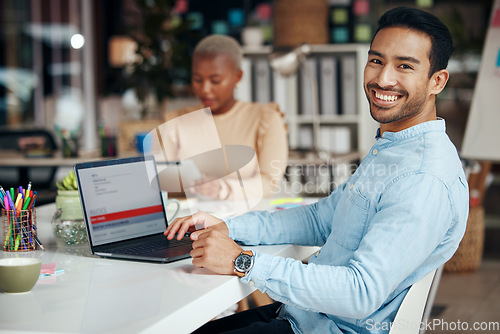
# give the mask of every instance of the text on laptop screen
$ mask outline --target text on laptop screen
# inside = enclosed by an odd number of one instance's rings
[[[166,229],[166,224],[160,192],[155,183],[151,184],[148,173],[155,170],[153,159],[116,165],[102,166],[80,170],[79,173],[81,189],[92,242],[94,246],[110,243],[162,232]]]

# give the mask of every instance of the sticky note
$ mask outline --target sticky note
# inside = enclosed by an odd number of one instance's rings
[[[349,16],[348,9],[346,8],[334,8],[332,11],[331,15],[331,19],[332,23],[339,25],[347,24],[349,20]]]
[[[372,34],[372,30],[371,25],[367,24],[357,24],[354,28],[354,38],[355,42],[370,42],[371,40]]]
[[[271,205],[281,205],[293,203],[300,203],[304,200],[303,199],[302,197],[297,197],[295,198],[281,198],[275,199],[270,202]]]
[[[416,3],[417,6],[420,7],[424,8],[428,8],[433,6],[433,0],[417,0]]]
[[[43,264],[41,266],[41,274],[54,274],[55,272],[56,267],[56,263],[54,261],[53,263]]]
[[[361,16],[365,16],[369,14],[370,5],[368,0],[355,0],[353,4],[353,11],[354,15]]]
[[[349,31],[347,27],[336,27],[331,30],[331,38],[334,43],[348,43],[349,41]]]

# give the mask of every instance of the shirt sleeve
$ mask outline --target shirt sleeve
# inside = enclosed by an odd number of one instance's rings
[[[304,206],[274,212],[262,211],[252,211],[242,216],[231,218],[226,218],[225,221],[228,226],[229,231],[229,235],[232,239],[240,241],[247,245],[272,244],[291,244],[315,246],[322,246],[326,240],[331,231],[331,225],[328,217],[335,209],[338,199],[345,184],[341,185],[329,196],[320,200],[316,203]]]
[[[368,223],[364,237],[346,265],[333,265],[336,254],[328,248],[329,239],[317,258],[313,258],[307,266],[300,261],[257,253],[253,269],[241,280],[246,283],[252,282],[256,288],[267,294],[273,299],[302,309],[353,318],[365,318],[377,310],[398,287],[401,291],[422,277],[413,277],[413,281],[403,288],[401,283],[434,254],[440,257],[439,262],[444,263],[454,253],[463,234],[464,224],[457,224],[456,205],[450,197],[446,186],[434,176],[421,174],[400,179],[388,187],[376,205],[376,212]],[[306,230],[308,235],[324,229]],[[316,206],[312,206],[306,210],[315,210]],[[311,236],[307,236],[307,240],[316,240]],[[314,218],[307,224],[314,225]],[[462,185],[462,192],[467,187]],[[320,221],[328,219],[315,218]],[[440,253],[439,249],[447,249]],[[429,268],[429,272],[437,268]]]

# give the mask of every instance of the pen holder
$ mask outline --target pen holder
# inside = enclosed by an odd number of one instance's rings
[[[3,233],[3,249],[6,251],[31,251],[36,249],[36,243],[35,239],[36,235],[36,213],[35,209],[25,210],[8,210],[2,209]]]

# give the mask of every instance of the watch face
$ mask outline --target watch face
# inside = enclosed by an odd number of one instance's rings
[[[252,257],[246,254],[240,254],[235,260],[235,268],[239,271],[243,272],[247,272],[252,266],[252,261],[253,261]]]

